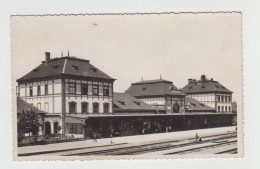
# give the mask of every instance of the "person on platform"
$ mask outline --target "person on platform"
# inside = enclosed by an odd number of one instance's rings
[[[195,139],[197,143],[199,138],[198,134],[199,133],[197,133],[196,132]]]
[[[97,134],[93,134],[93,142],[97,142],[96,135]]]

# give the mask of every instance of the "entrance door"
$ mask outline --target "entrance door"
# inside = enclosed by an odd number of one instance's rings
[[[172,109],[173,113],[179,113],[180,109],[180,106],[176,103],[174,104]]]
[[[45,122],[45,134],[47,135],[51,134],[51,129],[50,122]]]

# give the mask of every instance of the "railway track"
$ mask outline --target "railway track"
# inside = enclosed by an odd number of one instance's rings
[[[236,143],[236,141],[228,142],[224,141],[230,139],[238,137],[237,136],[237,132],[232,132],[234,133],[227,133],[223,134],[213,135],[204,136],[202,142],[198,143],[193,140],[195,140],[194,138],[190,138],[179,140],[175,140],[162,142],[158,142],[149,144],[135,145],[137,146],[131,145],[125,145],[121,147],[115,148],[112,147],[108,149],[104,150],[100,150],[88,152],[73,153],[73,151],[65,156],[77,156],[98,155],[135,155],[153,152],[167,150],[183,147],[191,146],[200,144],[201,145],[206,143],[210,143],[215,142],[214,146],[213,145],[204,147],[196,148],[191,148],[191,150],[180,151],[179,154],[197,151],[208,148],[225,145],[228,144]],[[166,155],[174,154],[178,154],[176,153],[170,153]]]

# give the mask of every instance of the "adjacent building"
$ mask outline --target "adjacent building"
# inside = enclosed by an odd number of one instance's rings
[[[157,80],[150,80],[133,83],[131,85],[126,91],[126,93],[127,93],[150,105],[157,108],[158,109],[166,109],[167,114],[184,112],[185,99],[185,95],[182,91],[178,90],[176,86],[173,85],[173,82],[167,80],[159,79]]]
[[[232,107],[231,103],[232,101],[232,92],[217,81],[213,80],[213,78],[209,79],[207,79],[205,75],[202,75],[200,80],[192,79],[188,79],[188,84],[184,87],[182,88],[182,92],[186,94],[186,95],[199,101],[210,107],[215,109],[215,112],[232,112]]]

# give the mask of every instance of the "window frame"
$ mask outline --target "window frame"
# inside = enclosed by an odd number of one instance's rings
[[[93,95],[98,96],[99,94],[99,86],[97,85],[92,85],[92,91]],[[94,92],[95,91],[97,92]]]
[[[88,102],[82,102],[81,105],[81,113],[84,114],[88,114],[89,112],[89,106]],[[83,105],[87,106],[86,107],[86,110],[87,111],[83,112]]]
[[[32,98],[33,94],[33,86],[30,86],[29,89],[29,96],[31,96]]]
[[[48,84],[45,84],[44,90],[45,88],[44,92],[45,90],[45,95],[48,95],[49,94],[48,89]]]
[[[105,96],[109,96],[109,86],[104,86],[103,89],[103,95]]]
[[[77,114],[77,103],[72,101],[73,102],[69,102],[69,114]],[[71,107],[72,109],[71,105],[74,104],[75,107],[74,108],[75,111],[74,112],[70,111],[72,110]]]
[[[82,95],[88,95],[88,84],[84,83],[81,84],[81,93]],[[83,92],[84,90],[85,92]],[[86,93],[85,93],[86,92]]]
[[[110,104],[108,103],[103,103],[103,112],[105,113],[109,113]],[[107,109],[107,111],[104,110]],[[107,106],[107,107],[106,108],[106,106]]]
[[[68,85],[68,90],[70,94],[75,94],[76,92],[76,86],[75,82],[69,82]]]
[[[93,105],[93,113],[99,113],[99,103],[98,102],[94,102]],[[95,108],[95,105],[97,105],[97,108]],[[98,111],[95,111],[96,110]]]

